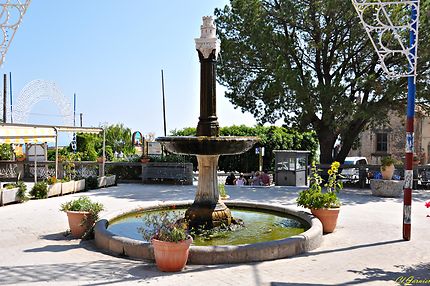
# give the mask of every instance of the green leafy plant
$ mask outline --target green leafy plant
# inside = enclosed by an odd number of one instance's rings
[[[5,187],[3,188],[10,189],[8,190],[18,187],[13,183],[9,183],[2,186]]]
[[[13,156],[13,150],[10,144],[0,144],[0,160],[12,160]]]
[[[24,160],[26,158],[25,154],[18,154],[15,156],[17,160]]]
[[[138,230],[141,234],[144,239],[148,241],[154,239],[169,242],[177,242],[185,240],[189,237],[186,230],[186,225],[179,222],[176,213],[171,211],[162,211],[160,212],[149,213],[143,218],[145,227],[139,227]]]
[[[30,195],[37,199],[40,199],[47,198],[48,192],[48,186],[46,182],[38,182],[36,183],[35,183],[31,191],[30,190]]]
[[[104,207],[101,203],[95,202],[94,202],[87,196],[82,196],[77,199],[73,200],[72,200],[61,205],[60,210],[63,211],[77,211],[88,212],[96,219],[98,218],[98,214],[104,209]]]
[[[85,215],[80,223],[80,225],[85,227],[87,230],[83,237],[83,238],[87,237],[92,232],[94,224],[99,218],[99,214],[104,208],[103,204],[97,202],[93,202],[88,196],[82,196],[77,199],[61,204],[60,210],[65,212],[69,211],[84,212],[89,212]]]
[[[296,202],[298,206],[302,206],[306,208],[312,209],[327,208],[335,208],[340,207],[340,202],[337,196],[338,192],[343,189],[343,185],[341,181],[338,181],[339,176],[338,171],[340,164],[336,161],[331,164],[331,167],[328,171],[328,177],[327,182],[323,185],[325,189],[323,193],[322,186],[323,180],[319,173],[319,171],[316,167],[315,162],[312,163],[312,175],[310,179],[310,188],[300,192]]]
[[[18,181],[17,183],[9,183],[4,185],[3,187],[9,190],[11,189],[18,188],[17,195],[19,201],[22,202],[26,201],[29,199],[26,193],[27,188],[26,184],[22,181]]]
[[[381,159],[381,168],[384,172],[386,168],[387,167],[393,164],[393,165],[397,163],[397,160],[396,160],[390,156],[386,156]]]
[[[86,182],[85,184],[87,189],[91,190],[92,189],[97,189],[98,187],[98,182],[97,177],[91,176],[86,178],[85,177]]]
[[[46,181],[48,185],[52,185],[56,183],[57,183],[57,178],[55,176],[51,176],[47,178]]]
[[[22,181],[18,181],[15,185],[19,188],[17,193],[17,197],[18,197],[20,202],[24,202],[28,200],[29,200],[29,196],[28,198],[26,191],[27,193],[27,188],[26,184]]]
[[[225,185],[223,184],[218,184],[218,188],[220,196],[222,197],[226,197],[227,195],[226,188],[225,190]]]

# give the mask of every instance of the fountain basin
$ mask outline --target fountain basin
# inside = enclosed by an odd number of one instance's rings
[[[162,143],[169,152],[186,155],[233,155],[242,153],[248,151],[254,144],[258,142],[258,137],[245,137],[223,136],[218,137],[212,136],[170,136],[166,137],[159,137],[155,140]]]
[[[287,238],[250,244],[234,245],[200,246],[191,245],[188,263],[195,264],[214,264],[237,263],[257,261],[263,261],[284,258],[309,251],[318,247],[322,240],[322,226],[319,220],[308,213],[281,206],[277,206],[247,202],[232,201],[225,204],[229,207],[253,209],[257,211],[269,211],[294,217],[307,224],[309,228],[304,232]],[[108,230],[109,221],[127,213],[145,210],[155,210],[164,209],[173,205],[177,207],[189,207],[192,202],[182,202],[180,203],[171,203],[157,204],[147,207],[128,211],[111,215],[98,221],[95,227],[95,240],[97,247],[110,252],[115,255],[126,256],[133,258],[146,259],[154,259],[152,247],[150,243],[117,235]]]

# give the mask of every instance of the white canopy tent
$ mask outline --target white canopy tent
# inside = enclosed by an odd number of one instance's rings
[[[55,142],[55,148],[56,152],[55,159],[55,174],[58,178],[58,132],[64,132],[94,133],[97,134],[103,132],[103,157],[105,159],[105,131],[103,128],[87,127],[59,126],[38,125],[18,124],[0,123],[0,144],[6,143],[7,144],[43,143],[46,142]],[[102,166],[101,174],[104,175],[105,165],[105,160],[103,159]],[[35,160],[35,182],[37,179],[37,160]]]

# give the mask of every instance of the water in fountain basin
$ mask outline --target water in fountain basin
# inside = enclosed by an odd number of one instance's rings
[[[229,245],[235,245],[248,244],[276,240],[285,238],[299,234],[305,231],[307,227],[296,219],[276,213],[268,212],[256,211],[245,209],[232,209],[232,214],[234,218],[239,218],[243,221],[245,226],[236,228],[235,231],[225,231],[219,232],[215,231],[214,234],[195,237],[193,245],[200,246]],[[110,222],[108,230],[117,235],[127,237],[138,240],[144,240],[138,230],[141,227],[145,228],[144,221],[144,216],[157,211],[133,212],[122,216]],[[173,210],[169,210],[177,215],[178,219],[184,217],[185,209],[177,209]]]

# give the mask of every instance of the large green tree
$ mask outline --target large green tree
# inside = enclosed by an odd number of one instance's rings
[[[389,110],[406,110],[406,79],[388,79],[379,64],[377,55],[370,43],[350,0],[231,0],[230,5],[215,11],[218,34],[221,41],[221,58],[218,68],[218,81],[228,88],[226,95],[234,105],[252,113],[261,122],[273,122],[282,117],[287,124],[305,130],[310,128],[316,131],[320,146],[320,163],[329,163],[335,160],[343,162],[359,133],[371,125],[385,120]],[[429,63],[429,34],[422,32],[419,47],[419,96],[428,95]],[[429,0],[421,0],[420,31],[427,31],[429,27]],[[390,68],[399,68],[402,63],[394,59],[387,62]],[[333,158],[333,148],[339,139],[342,146],[337,155]]]
[[[257,146],[265,147],[265,155],[263,158],[264,169],[274,170],[275,166],[275,157],[274,150],[305,150],[310,151],[310,158],[312,161],[315,157],[318,145],[315,137],[315,132],[298,132],[297,130],[276,126],[260,126],[250,127],[243,125],[238,126],[234,125],[220,128],[220,136],[256,136],[260,139]],[[252,149],[242,154],[227,156],[221,156],[219,162],[219,169],[225,171],[234,171],[249,172],[257,170],[259,166],[259,157],[255,153],[255,148],[250,148]],[[173,136],[196,136],[196,128],[185,128],[181,130],[175,130],[171,132]],[[196,164],[195,156],[186,158]]]

